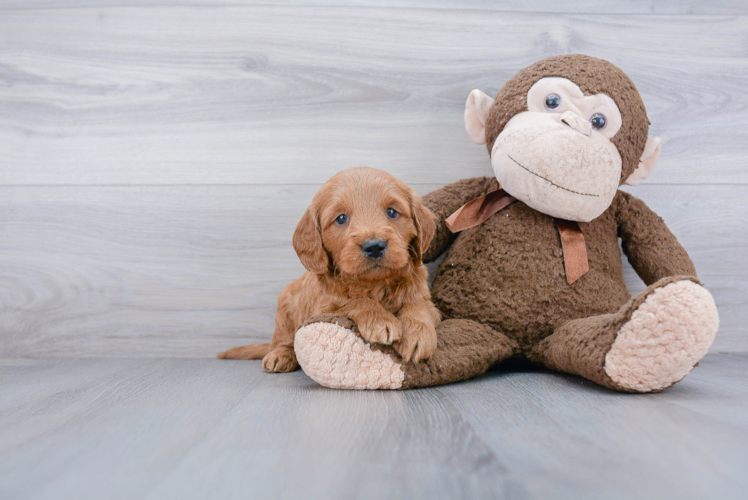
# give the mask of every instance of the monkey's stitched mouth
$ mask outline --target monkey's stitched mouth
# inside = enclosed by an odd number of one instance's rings
[[[569,189],[559,185],[548,179],[532,171],[518,162],[509,155],[506,156],[516,164],[531,174],[547,182],[556,187],[574,194],[582,195],[584,196],[599,197],[599,195],[579,192]]]

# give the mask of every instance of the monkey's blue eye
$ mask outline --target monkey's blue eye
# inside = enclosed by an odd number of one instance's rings
[[[401,214],[395,210],[391,208],[388,208],[386,212],[388,217],[392,219],[396,219]]]
[[[557,94],[552,93],[547,96],[545,100],[545,108],[551,111],[555,111],[560,106],[561,102],[561,97]]]
[[[600,130],[606,127],[606,120],[605,116],[599,113],[594,113],[590,119],[592,126],[596,129]]]
[[[339,225],[343,225],[347,223],[349,219],[347,215],[343,214],[341,214],[335,219],[335,223]]]

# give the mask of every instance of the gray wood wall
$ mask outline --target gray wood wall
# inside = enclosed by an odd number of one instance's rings
[[[664,139],[663,153],[656,172],[641,186],[628,189],[661,214],[692,255],[700,275],[719,303],[722,325],[712,352],[748,351],[747,307],[748,117],[748,1],[583,1],[571,3],[544,0],[496,2],[359,1],[348,7],[328,0],[293,6],[287,2],[228,2],[217,5],[207,1],[0,0],[0,357],[151,356],[206,357],[235,344],[270,339],[277,293],[303,270],[290,245],[292,230],[317,187],[336,171],[359,164],[389,170],[424,193],[454,180],[491,173],[485,148],[471,144],[461,124],[464,101],[473,87],[491,94],[521,68],[545,56],[580,52],[605,58],[622,67],[636,83],[648,107],[653,133]],[[629,284],[634,292],[644,287],[628,268]]]

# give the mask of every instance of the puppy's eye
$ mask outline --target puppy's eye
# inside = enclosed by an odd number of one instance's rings
[[[596,113],[591,116],[590,121],[593,127],[598,130],[605,128],[606,124],[606,120],[605,116],[599,113]]]
[[[400,214],[395,210],[391,208],[388,208],[386,212],[388,217],[392,219],[394,219],[398,218]]]
[[[552,93],[547,96],[545,100],[545,107],[550,111],[554,111],[559,108],[561,102],[561,98],[559,94]]]
[[[334,222],[339,225],[343,225],[347,223],[349,219],[347,215],[345,214],[341,214],[336,218]]]

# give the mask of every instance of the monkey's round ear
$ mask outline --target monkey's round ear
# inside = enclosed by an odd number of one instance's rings
[[[477,144],[486,144],[485,125],[488,114],[494,100],[484,93],[477,89],[472,91],[467,99],[464,116],[466,130],[471,140]]]
[[[658,160],[661,150],[661,139],[657,137],[649,137],[639,163],[637,167],[631,175],[626,179],[625,183],[633,186],[639,184],[651,174]]]
[[[293,236],[293,246],[301,262],[307,270],[317,274],[326,274],[328,270],[329,259],[323,246],[321,232],[314,207],[310,206],[306,211],[298,224]]]

